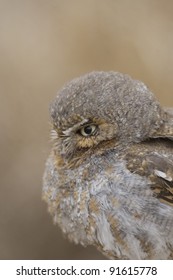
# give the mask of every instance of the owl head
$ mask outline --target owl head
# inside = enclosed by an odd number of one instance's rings
[[[66,84],[58,93],[55,99],[51,104],[50,111],[52,126],[52,137],[55,143],[54,148],[67,162],[84,154],[100,149],[105,149],[108,147],[117,147],[129,145],[131,143],[135,143],[143,141],[153,136],[159,128],[163,125],[164,113],[152,92],[148,89],[146,85],[139,81],[133,79],[127,75],[116,72],[92,72],[75,79]]]

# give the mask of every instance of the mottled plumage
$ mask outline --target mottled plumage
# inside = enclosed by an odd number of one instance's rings
[[[127,75],[114,72],[93,72],[73,80],[64,86],[50,106],[50,111],[52,126],[52,150],[46,164],[43,183],[43,197],[56,224],[58,224],[71,241],[85,245],[94,245],[109,258],[116,259],[173,259],[173,110],[162,108],[151,92],[142,82],[134,80]]]

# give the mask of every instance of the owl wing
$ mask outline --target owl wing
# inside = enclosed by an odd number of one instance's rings
[[[173,108],[163,108],[166,113],[166,117],[165,121],[161,127],[152,135],[149,140],[133,147],[129,151],[126,156],[127,164],[128,169],[132,172],[148,178],[151,182],[151,187],[153,191],[153,195],[163,202],[172,206],[173,208]]]
[[[162,155],[156,154],[148,154],[144,160],[143,165],[144,166],[146,175],[150,178],[151,182],[152,182],[151,187],[153,191],[154,196],[156,197],[163,202],[167,204],[169,204],[173,206],[173,161],[170,160]]]
[[[159,198],[161,201],[169,204],[173,206],[173,156],[170,160],[167,156],[156,154],[151,154],[146,157],[146,158],[149,171],[153,174],[152,176],[154,180],[154,183],[152,187],[155,196]],[[166,139],[167,138],[172,141],[168,141],[170,142],[169,153],[167,154],[173,155],[173,108],[164,108],[168,115],[169,116],[167,120],[168,122],[166,126],[165,125],[166,130],[162,137]]]
[[[135,153],[131,151],[126,155],[127,164],[127,168],[132,172],[146,177],[150,180],[151,184],[151,188],[153,191],[153,195],[159,199],[163,203],[171,205],[173,208],[173,141],[160,139],[161,140],[155,139],[150,141],[143,145],[139,145]],[[169,143],[169,147],[165,147],[167,143]]]

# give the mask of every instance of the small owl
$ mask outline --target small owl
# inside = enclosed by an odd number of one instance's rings
[[[54,223],[59,225],[63,232],[71,241],[85,245],[94,245],[106,256],[111,259],[173,259],[173,110],[162,108],[150,90],[141,82],[133,79],[127,75],[116,72],[92,72],[71,81],[64,86],[50,106],[50,112],[52,127],[51,135],[52,139],[52,149],[46,164],[43,182],[43,199],[47,202],[49,211],[53,217]]]

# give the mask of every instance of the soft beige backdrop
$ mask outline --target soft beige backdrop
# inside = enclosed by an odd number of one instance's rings
[[[163,0],[70,0],[0,0],[0,174],[0,259],[87,259],[104,258],[92,248],[87,249],[69,243],[62,235],[57,226],[53,225],[45,204],[41,200],[42,175],[46,158],[48,154],[50,145],[48,140],[49,128],[48,105],[64,82],[78,75],[94,70],[113,70],[126,73],[145,82],[154,92],[163,105],[173,106],[173,1]]]

